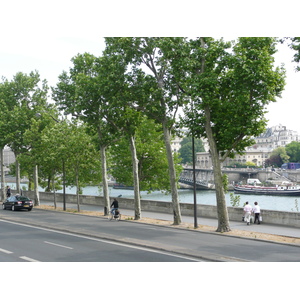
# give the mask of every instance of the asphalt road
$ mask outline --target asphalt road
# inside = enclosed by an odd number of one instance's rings
[[[13,212],[0,210],[0,248],[4,250],[0,255],[0,259],[7,259],[8,255],[5,251],[14,252],[11,256],[18,261],[24,257],[28,257],[40,261],[189,261],[184,256],[193,257],[197,260],[207,259],[213,261],[246,261],[277,262],[281,261],[290,262],[300,261],[300,247],[250,239],[231,237],[220,234],[194,231],[162,226],[141,224],[128,221],[114,222],[103,218],[34,209],[30,212],[24,211]],[[46,229],[54,229],[63,233],[48,231],[31,227],[21,226],[13,223],[22,223]],[[167,251],[162,253],[152,251]],[[20,232],[21,227],[25,234]],[[50,254],[44,255],[46,251]]]
[[[35,226],[1,220],[0,235],[0,260],[16,262],[24,261],[57,262],[150,262],[154,261],[163,262],[182,262],[195,261],[176,254],[159,251],[136,246],[128,245],[112,241],[75,234],[42,228]]]

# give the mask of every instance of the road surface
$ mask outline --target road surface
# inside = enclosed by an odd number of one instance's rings
[[[16,253],[16,260],[23,256],[44,261],[45,258],[38,255],[33,257],[29,254],[33,244],[41,250],[35,251],[43,253],[46,248],[52,248],[52,254],[48,256],[47,261],[171,261],[180,260],[184,256],[192,257],[197,260],[226,261],[294,262],[300,260],[300,247],[296,246],[250,239],[232,237],[219,234],[187,230],[164,226],[150,225],[127,221],[109,221],[103,217],[95,217],[66,213],[34,209],[30,212],[24,211],[13,212],[6,210],[0,212],[0,248],[9,251]],[[3,229],[13,225],[7,221],[55,230],[70,234],[85,236],[85,238],[60,233],[54,237],[54,233],[39,229],[37,233],[22,234],[18,232],[22,226],[14,224],[14,228]],[[153,252],[152,250],[161,250],[178,255],[179,257]],[[18,247],[28,249],[26,253],[17,251]],[[56,244],[76,249],[71,251],[67,248],[51,245]],[[26,239],[23,243],[18,242],[24,235]],[[33,231],[32,227],[27,227],[27,231]],[[140,253],[139,247],[145,247]],[[101,240],[94,241],[94,237]],[[65,252],[72,252],[65,256]],[[75,243],[79,248],[73,247]],[[116,249],[112,251],[113,244]]]

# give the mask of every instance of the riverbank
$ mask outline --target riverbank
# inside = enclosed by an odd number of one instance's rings
[[[254,195],[240,195],[240,203],[236,207],[243,207],[244,203],[248,201],[253,206],[254,202],[258,202],[262,210],[269,210],[289,212],[300,212],[300,197],[284,196]],[[214,190],[197,190],[196,195],[197,205],[209,205],[216,206],[216,194]],[[140,191],[141,199],[144,200],[166,202],[172,202],[171,195],[158,191],[154,191],[150,193],[146,191]],[[125,189],[114,189],[113,187],[109,187],[109,193],[110,197],[117,197],[130,199],[134,199],[134,191]],[[187,203],[194,204],[194,194],[192,189],[179,189],[178,194],[180,203]],[[82,196],[86,196],[103,197],[103,192],[101,186],[87,186],[82,189]],[[76,187],[66,187],[66,194],[76,195]],[[232,206],[230,195],[233,192],[228,192],[225,196],[226,204],[228,207]],[[23,190],[28,190],[26,184],[21,184]],[[15,184],[13,182],[10,189],[15,190]],[[57,195],[63,194],[63,190],[57,191]],[[40,188],[39,191],[44,193],[44,189]]]

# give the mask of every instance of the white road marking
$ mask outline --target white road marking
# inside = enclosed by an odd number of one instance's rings
[[[114,241],[110,241],[105,239],[99,238],[95,238],[82,235],[78,234],[69,233],[57,230],[44,228],[32,225],[16,223],[16,222],[4,220],[0,220],[0,222],[4,222],[26,227],[52,232],[76,237],[100,242],[119,246],[124,247],[136,249],[144,251],[149,252],[159,253],[167,256],[171,256],[176,257],[183,258],[187,259],[191,261],[198,261],[196,262],[203,261],[200,259],[192,258],[188,256],[172,253],[165,251],[152,249],[145,247],[126,244]]]
[[[27,261],[32,262],[39,262],[39,261],[25,256],[21,256],[18,258],[20,258]]]
[[[11,254],[14,253],[8,250],[2,249],[0,247],[0,252],[2,252],[7,254]]]
[[[56,246],[65,248],[70,249],[74,249],[71,247],[65,246],[60,244],[52,243],[53,242],[44,241],[44,243],[45,243]]]

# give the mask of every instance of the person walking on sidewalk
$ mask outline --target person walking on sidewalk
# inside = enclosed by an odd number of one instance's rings
[[[11,191],[10,186],[7,186],[7,188],[6,195],[8,199],[11,195]]]
[[[260,205],[259,207],[258,202],[255,202],[254,205],[255,205],[253,209],[254,217],[255,215],[254,220],[254,222],[255,224],[257,219],[259,225],[260,223]]]
[[[252,211],[252,209],[251,204],[250,206],[248,202],[246,202],[246,205],[244,207],[244,214],[245,220],[247,223],[247,225],[250,225],[250,219]]]

